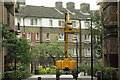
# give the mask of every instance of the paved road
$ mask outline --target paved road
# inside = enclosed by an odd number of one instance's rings
[[[34,75],[29,78],[25,79],[26,80],[38,80],[38,77],[41,77],[41,80],[56,80],[56,75]],[[77,79],[73,79],[72,75],[61,75],[60,78],[60,80],[75,80]],[[77,80],[91,80],[91,77],[89,76],[81,76],[79,75]],[[94,80],[97,80],[95,77]]]

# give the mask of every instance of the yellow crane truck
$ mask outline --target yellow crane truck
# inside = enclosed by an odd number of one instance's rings
[[[74,60],[70,59],[69,55],[68,54],[68,38],[69,40],[68,35],[71,34],[80,33],[79,29],[71,27],[72,24],[70,20],[70,12],[67,12],[65,16],[65,22],[63,30],[64,32],[64,39],[65,43],[64,50],[65,56],[63,60],[60,60],[56,61],[56,80],[59,80],[60,79],[60,75],[63,74],[72,74],[74,79],[75,77],[77,80],[78,74],[77,64],[78,64],[76,60]],[[61,73],[60,70],[61,70],[65,71]]]

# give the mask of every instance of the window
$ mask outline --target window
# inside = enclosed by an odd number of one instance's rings
[[[73,35],[73,39],[77,39],[76,38],[78,39],[78,35],[76,34],[75,34]]]
[[[17,18],[17,23],[21,24],[21,18]]]
[[[46,40],[50,40],[50,33],[46,33]]]
[[[59,20],[59,23],[58,21],[59,26],[62,26],[64,22],[65,21]]]
[[[85,57],[91,57],[91,49],[90,48],[86,48],[85,51]]]
[[[32,23],[29,24],[33,25],[33,19],[32,18],[30,22]]]
[[[31,33],[27,33],[27,39],[29,43],[31,39]]]
[[[72,21],[72,27],[76,27],[76,21]]]
[[[51,20],[49,20],[49,25],[52,26],[53,26],[53,21]]]
[[[21,33],[19,33],[18,36],[18,38],[21,38]]]
[[[63,42],[64,38],[64,34],[58,33],[58,40],[62,40]]]
[[[37,25],[37,19],[34,20],[35,25]]]
[[[85,22],[85,28],[89,28],[90,26],[90,22]]]
[[[76,38],[78,42],[78,36],[79,35],[75,34],[73,36],[73,42],[76,43]]]
[[[42,19],[40,17],[39,22],[39,24],[42,25]]]
[[[30,24],[33,25],[37,25],[37,19],[31,19]]]
[[[91,35],[86,34],[85,37],[85,42],[90,42],[91,40]]]
[[[36,33],[36,42],[39,42],[39,33]]]
[[[72,49],[72,56],[76,56],[76,49]]]

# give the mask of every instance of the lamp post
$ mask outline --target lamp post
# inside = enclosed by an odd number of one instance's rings
[[[81,23],[81,19],[79,19],[79,25],[80,29],[79,27],[80,32],[79,37],[80,47],[79,47],[80,59],[80,63],[82,63],[82,36]]]
[[[92,18],[90,19],[91,21],[91,28],[90,26],[91,32],[91,80],[93,80],[93,33],[92,22]]]
[[[79,19],[80,27],[80,61],[82,61],[82,47],[81,36],[82,38],[81,34],[82,36],[81,31],[81,20],[89,20],[91,22],[90,26],[91,38],[91,80],[93,80],[93,33],[92,22],[92,18],[88,18],[86,19]]]
[[[76,44],[76,51],[77,63],[77,75],[78,73],[78,41],[77,37],[75,38]]]
[[[19,35],[20,32],[20,23],[18,22],[18,28],[17,31],[15,31],[15,35]],[[17,61],[15,56],[15,65],[14,66],[15,67],[15,71],[16,71],[16,67],[18,67],[16,66]],[[15,54],[16,54],[16,53]],[[17,55],[16,55],[17,56]]]

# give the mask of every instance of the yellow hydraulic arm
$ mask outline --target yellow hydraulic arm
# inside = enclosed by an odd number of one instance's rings
[[[72,23],[70,21],[70,12],[67,12],[65,16],[65,24],[64,31],[65,39],[64,37],[65,41],[65,47],[64,50],[66,59],[68,56],[67,51],[68,53],[68,34],[80,33],[79,32],[81,31],[72,30],[72,29],[76,29],[78,28],[73,28],[71,27]]]
[[[64,36],[65,43],[64,48],[65,56],[64,60],[60,60],[56,61],[56,69],[62,69],[67,70],[76,69],[76,66],[77,64],[75,60],[72,60],[69,58],[67,52],[68,54],[68,35],[70,34],[79,33],[80,32],[79,29],[71,27],[72,24],[70,20],[70,12],[67,12],[65,16],[65,24],[63,28],[64,30],[63,29],[64,33],[65,38]]]

